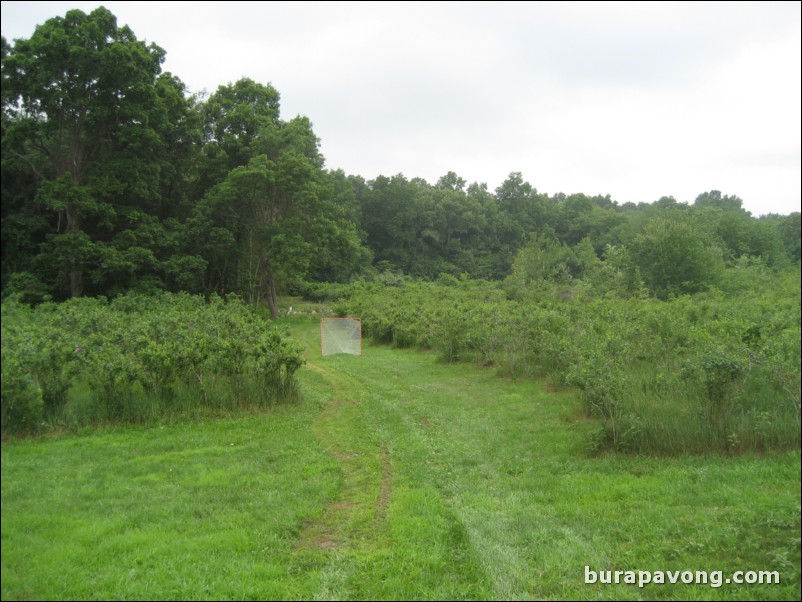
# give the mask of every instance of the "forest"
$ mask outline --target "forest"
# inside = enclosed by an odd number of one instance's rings
[[[446,274],[498,281],[528,268],[528,277],[563,284],[582,279],[590,261],[626,275],[620,293],[629,294],[641,283],[659,299],[726,286],[726,269],[746,260],[776,271],[797,265],[800,257],[800,214],[753,216],[743,209],[740,197],[714,190],[701,192],[691,206],[669,197],[621,205],[609,197],[579,193],[543,195],[516,170],[495,190],[450,172],[434,183],[396,173],[371,180],[327,168],[309,117],[281,118],[279,90],[246,78],[221,86],[205,98],[189,94],[178,76],[160,70],[166,51],[154,44],[145,44],[103,7],[87,15],[77,9],[40,25],[29,39],[2,42],[2,287],[4,294],[20,293],[30,302],[135,292],[237,293],[249,301],[275,306],[276,293],[295,290],[304,283],[365,281],[390,272],[428,280]],[[533,266],[533,253],[544,261]]]
[[[280,317],[279,294],[323,298],[377,319],[365,325],[382,341],[431,347],[450,341],[445,359],[477,358],[516,373],[544,372],[587,392],[589,411],[611,422],[609,437],[615,446],[626,445],[621,425],[639,413],[615,403],[626,387],[671,388],[671,383],[645,384],[624,376],[637,365],[643,374],[694,374],[699,397],[716,406],[716,447],[726,446],[735,390],[752,398],[749,387],[776,392],[788,413],[761,406],[747,411],[796,427],[749,445],[786,447],[799,426],[799,304],[800,214],[751,216],[737,195],[702,190],[691,205],[670,197],[620,204],[608,195],[543,194],[515,170],[494,190],[449,171],[434,183],[399,173],[371,179],[327,168],[310,117],[282,118],[279,90],[244,77],[209,94],[190,94],[178,76],[161,70],[166,50],[141,41],[102,6],[89,14],[76,9],[38,26],[29,39],[2,40],[2,286],[4,313],[40,331],[48,320],[83,340],[92,329],[70,329],[70,311],[101,311],[98,305],[80,305],[78,298],[98,299],[100,304],[126,296],[195,295],[214,300],[235,297],[252,307],[267,307],[272,318]],[[79,362],[72,350],[84,343],[41,344],[39,365],[60,376],[50,383],[42,372],[14,361],[10,342],[37,338],[22,327],[3,332],[4,433],[7,425],[6,374],[18,374],[20,388],[35,380],[52,414],[65,404],[66,368]],[[468,322],[475,312],[492,333],[472,334]],[[296,366],[284,348],[275,347],[275,366]],[[410,303],[395,325],[387,325],[400,298]],[[145,369],[128,380],[157,388]],[[458,339],[431,335],[436,328],[457,329]],[[147,364],[145,347],[131,350],[139,367]],[[205,388],[199,370],[184,379]],[[455,323],[442,325],[434,316],[458,315]],[[649,350],[636,342],[652,336]],[[159,323],[151,328],[164,333],[171,328]],[[495,312],[502,324],[481,313]],[[424,322],[413,335],[403,332]],[[29,312],[46,314],[42,323]]]

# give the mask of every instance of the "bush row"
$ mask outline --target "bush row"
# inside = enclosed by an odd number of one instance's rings
[[[601,427],[589,444],[596,451],[611,449],[641,453],[667,454],[780,449],[800,446],[800,326],[799,281],[759,295],[728,298],[718,293],[684,296],[664,301],[652,298],[602,298],[564,290],[529,298],[509,299],[501,287],[488,283],[454,282],[450,284],[419,283],[393,287],[355,284],[338,306],[338,313],[362,316],[364,333],[377,341],[398,346],[418,346],[437,350],[444,361],[466,360],[496,366],[502,376],[547,376],[578,389],[588,414],[599,419]]]
[[[44,425],[82,424],[109,421],[145,420],[172,412],[198,407],[263,406],[294,394],[294,373],[302,365],[301,348],[283,339],[273,324],[258,315],[239,299],[214,297],[208,300],[196,296],[163,294],[159,296],[124,296],[113,300],[82,298],[58,304],[42,304],[34,309],[8,298],[2,306],[2,434],[35,432]]]

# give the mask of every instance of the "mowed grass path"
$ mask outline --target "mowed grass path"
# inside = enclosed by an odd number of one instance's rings
[[[539,383],[498,379],[491,369],[439,363],[433,354],[366,345],[363,356],[319,357],[316,320],[298,318],[284,322],[295,338],[306,344],[308,364],[299,374],[304,401],[259,414],[117,428],[3,444],[2,453],[2,598],[226,599],[800,599],[800,453],[759,456],[687,458],[588,457],[584,445],[595,424],[583,419],[571,392],[546,390]],[[584,583],[585,565],[592,570],[722,571],[725,579],[736,571],[778,570],[780,585],[608,585]]]

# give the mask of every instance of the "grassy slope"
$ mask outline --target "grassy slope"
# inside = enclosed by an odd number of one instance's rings
[[[438,364],[433,355],[368,346],[363,357],[318,357],[316,320],[297,317],[286,324],[308,346],[309,365],[300,374],[305,401],[264,414],[147,428],[115,428],[89,434],[11,443],[2,448],[2,598],[334,598],[357,599],[410,598],[800,599],[800,457],[798,453],[762,457],[653,459],[614,456],[592,459],[582,453],[586,434],[594,426],[577,417],[571,393],[545,391],[538,383],[501,380],[472,366]],[[778,570],[783,579],[781,586],[637,586],[584,585],[584,565],[592,569],[679,570]]]

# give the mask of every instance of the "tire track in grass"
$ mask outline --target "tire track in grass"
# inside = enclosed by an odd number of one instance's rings
[[[431,437],[437,437],[425,416],[406,407],[410,397],[419,395],[414,386],[403,377],[404,371],[422,368],[423,357],[400,356],[382,347],[372,349],[368,357],[338,356],[320,357],[312,324],[304,324],[293,333],[307,346],[305,379],[321,396],[322,408],[311,429],[324,448],[336,459],[343,473],[339,492],[317,519],[303,526],[295,548],[318,570],[317,598],[352,599],[487,598],[489,587],[464,525],[441,488],[441,476],[431,466]]]
[[[376,505],[375,521],[380,524],[386,522],[388,509],[392,495],[392,465],[390,459],[390,455],[386,443],[383,443],[381,449],[381,480],[379,492]]]
[[[330,398],[312,425],[312,431],[328,452],[337,460],[342,472],[342,483],[337,496],[317,520],[306,525],[299,536],[298,548],[323,550],[342,550],[355,547],[359,542],[366,543],[377,536],[376,528],[385,522],[392,492],[392,467],[390,454],[385,441],[378,444],[369,437],[364,428],[362,402],[366,393],[364,384],[336,365],[355,359],[347,356],[323,358],[319,356],[313,343],[314,331],[305,327],[299,334],[306,344],[306,367],[319,376],[330,390]]]

